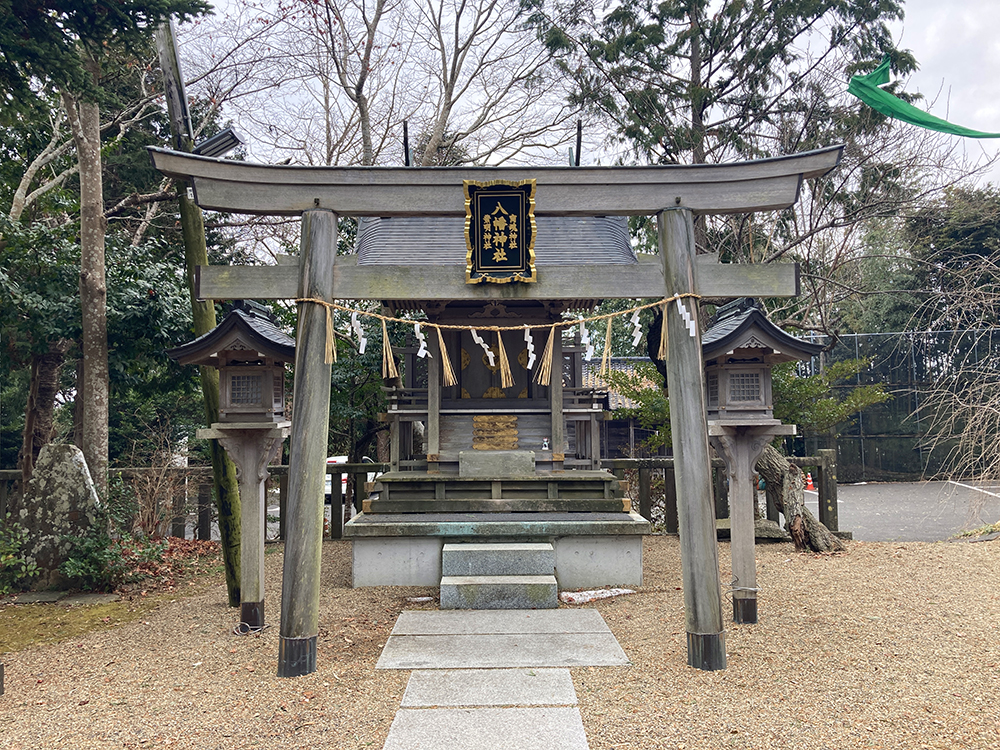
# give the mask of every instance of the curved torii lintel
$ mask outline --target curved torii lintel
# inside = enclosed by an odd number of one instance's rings
[[[154,167],[168,176],[191,180],[197,204],[206,209],[261,215],[296,215],[314,208],[325,208],[347,216],[465,216],[462,180],[537,180],[536,216],[649,215],[676,204],[700,214],[740,213],[788,208],[797,200],[802,179],[824,175],[839,164],[843,145],[792,155],[738,163],[625,167],[311,167],[257,164],[204,157],[158,148],[149,148]]]

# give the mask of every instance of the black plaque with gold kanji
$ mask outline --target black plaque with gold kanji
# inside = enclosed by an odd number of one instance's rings
[[[484,183],[464,181],[466,216],[465,232],[467,245],[467,260],[466,283],[507,283],[515,281],[534,282],[536,278],[534,248],[536,227],[534,215],[535,197],[535,179],[516,182],[493,181]]]

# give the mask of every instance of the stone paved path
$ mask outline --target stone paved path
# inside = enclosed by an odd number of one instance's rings
[[[627,665],[627,658],[597,610],[558,610],[412,611],[401,613],[378,662],[377,669],[413,669],[408,685],[383,750],[587,750],[588,745],[568,667]]]

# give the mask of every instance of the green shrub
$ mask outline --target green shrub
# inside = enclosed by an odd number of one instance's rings
[[[141,564],[159,561],[167,547],[167,542],[153,540],[143,534],[133,535],[132,529],[137,505],[132,491],[117,475],[109,480],[108,501],[99,508],[90,531],[79,537],[67,537],[70,548],[59,570],[69,579],[69,585],[86,590],[110,591],[143,575],[135,570]]]
[[[26,589],[32,580],[38,573],[38,568],[34,561],[21,554],[27,540],[27,532],[18,523],[14,522],[9,514],[0,526],[0,596]]]

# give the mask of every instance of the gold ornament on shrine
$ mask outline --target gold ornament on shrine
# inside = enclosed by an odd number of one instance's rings
[[[536,282],[535,256],[534,251],[536,228],[534,212],[536,182],[532,179],[515,182],[498,180],[487,182],[463,181],[466,211],[465,234],[467,246],[466,282],[472,284],[487,282],[493,283]]]

